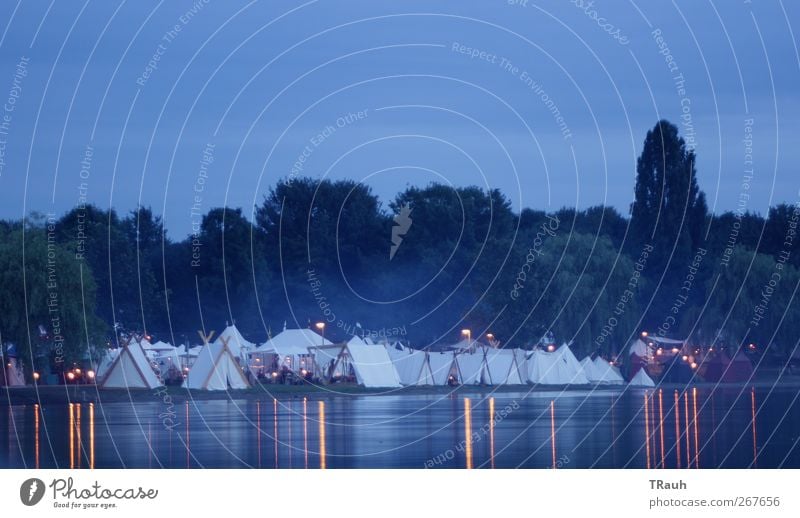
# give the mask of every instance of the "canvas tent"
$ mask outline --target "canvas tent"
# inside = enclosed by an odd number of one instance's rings
[[[443,386],[449,384],[451,380],[455,382],[459,381],[458,366],[455,361],[456,355],[452,352],[432,352],[428,354],[428,361],[433,380],[435,385]]]
[[[228,325],[213,343],[218,344],[226,343],[232,355],[243,360],[256,348],[256,344],[248,341],[244,338],[238,329],[235,325]]]
[[[630,381],[628,385],[638,387],[655,387],[655,383],[648,375],[644,369],[640,369]]]
[[[401,384],[406,386],[425,385],[433,385],[435,384],[426,353],[422,351],[410,349],[406,349],[400,350],[392,346],[387,346],[386,349],[393,363],[399,377]]]
[[[250,386],[242,370],[228,346],[223,343],[214,342],[205,345],[198,355],[185,380],[184,387],[189,389],[212,390],[243,389]]]
[[[584,371],[580,363],[572,352],[568,344],[564,343],[556,352],[560,357],[560,361],[563,363],[566,375],[570,377],[569,384],[588,384],[589,380]]]
[[[310,348],[334,345],[330,341],[310,329],[285,329],[255,349],[254,353],[260,356],[274,354],[280,358],[279,367],[285,366],[294,371],[299,371],[303,368],[310,368],[312,365],[306,365],[307,359],[311,353]],[[322,366],[319,361],[317,365]]]
[[[351,373],[355,376],[357,383],[365,387],[378,388],[384,388],[401,387],[400,379],[390,357],[383,345],[369,345],[360,338],[355,336],[343,346],[334,362],[332,372],[328,373],[329,378],[338,373],[342,373],[347,376]],[[323,350],[323,355],[327,352],[324,347],[314,348],[317,353]]]
[[[125,346],[120,348],[103,376],[100,386],[106,388],[144,388],[151,389],[164,385],[156,374],[140,343],[134,341]]]
[[[598,356],[593,361],[598,378],[595,382],[603,384],[624,384],[624,379],[619,372],[615,369],[605,360]]]
[[[485,360],[485,355],[482,348],[473,353],[464,353],[456,355],[456,362],[458,366],[461,384],[466,385],[488,384],[490,380]]]
[[[509,385],[523,384],[522,378],[517,361],[517,355],[514,350],[508,349],[488,349],[486,352],[486,363],[491,384],[496,385],[511,384]]]
[[[581,367],[585,375],[590,383],[596,383],[602,381],[602,370],[598,368],[592,360],[590,356],[586,356],[583,360],[580,361]]]
[[[564,385],[569,383],[570,378],[562,367],[562,363],[558,361],[560,356],[555,352],[546,352],[540,349],[536,349],[527,357],[527,367],[528,381],[534,384],[555,385]]]

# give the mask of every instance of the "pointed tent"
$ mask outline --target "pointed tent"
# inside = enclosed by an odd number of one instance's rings
[[[236,324],[227,326],[217,338],[214,343],[217,344],[227,343],[228,348],[233,356],[243,359],[251,352],[256,349],[256,344],[250,342],[244,338],[238,329],[235,325]]]
[[[370,388],[384,388],[401,387],[400,379],[389,355],[384,347],[380,345],[369,345],[355,335],[341,350],[334,366],[334,371],[341,365],[346,365],[345,371],[352,369],[355,374],[358,384]]]
[[[486,364],[484,351],[480,348],[477,352],[471,353],[461,353],[456,356],[456,362],[458,366],[460,376],[461,384],[467,385],[489,384],[489,376]]]
[[[655,383],[647,374],[644,369],[639,369],[635,376],[630,380],[629,385],[637,387],[655,387]]]
[[[590,356],[586,356],[580,363],[583,371],[589,382],[594,383],[600,382],[603,376],[603,372],[598,368],[592,360]]]
[[[151,389],[164,385],[156,375],[140,343],[133,341],[119,349],[103,378],[100,386],[106,388],[144,388]]]
[[[430,385],[434,385],[434,378],[425,352],[411,349],[402,351],[392,346],[387,346],[387,352],[391,359],[398,374],[401,384],[407,386]]]
[[[428,361],[431,373],[433,377],[434,384],[440,386],[448,385],[451,377],[456,381],[459,381],[458,366],[456,362],[456,355],[452,352],[432,352],[428,354]]]
[[[231,351],[224,343],[214,342],[203,347],[190,370],[184,383],[184,387],[189,389],[212,390],[243,389],[251,386]]]
[[[572,352],[568,344],[564,343],[556,352],[560,355],[560,360],[563,364],[565,370],[565,374],[570,377],[569,384],[588,384],[589,380],[584,371],[580,363]]]
[[[564,385],[569,384],[572,378],[567,371],[561,356],[558,352],[546,352],[539,349],[535,349],[527,360],[528,381],[534,384],[553,385]]]
[[[597,374],[599,377],[597,382],[603,384],[624,384],[624,379],[617,370],[613,368],[609,363],[598,356],[593,360]]]
[[[491,385],[502,385],[507,384],[512,385],[523,384],[519,368],[517,362],[517,355],[514,350],[508,349],[490,349],[486,351],[486,363],[488,370]]]

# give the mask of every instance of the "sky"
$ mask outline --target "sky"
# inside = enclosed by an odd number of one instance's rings
[[[800,203],[800,137],[800,59],[796,37],[800,32],[800,6],[796,2],[559,0],[405,1],[90,1],[33,1],[0,3],[0,218],[15,219],[33,211],[61,214],[84,201],[125,213],[143,204],[163,216],[169,235],[179,240],[189,234],[198,214],[219,206],[242,207],[248,217],[278,180],[296,176],[356,180],[370,185],[385,208],[399,190],[432,182],[501,189],[517,210],[612,205],[626,215],[633,195],[636,161],[646,133],[660,119],[672,120],[697,153],[698,181],[715,213],[741,208],[764,214],[775,203]]]

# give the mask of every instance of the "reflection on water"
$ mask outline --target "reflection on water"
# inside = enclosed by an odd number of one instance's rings
[[[662,389],[591,392],[554,392],[451,395],[348,396],[260,401],[187,401],[169,428],[159,418],[163,409],[158,403],[112,403],[96,408],[94,404],[12,406],[0,414],[0,429],[8,436],[0,444],[0,467],[68,467],[72,468],[147,467],[252,467],[299,468],[386,467],[535,468],[588,467],[698,468],[735,467],[800,467],[800,452],[794,446],[800,431],[800,412],[793,390],[779,390],[756,397],[755,388],[674,391],[671,398]],[[759,428],[766,439],[759,444]]]

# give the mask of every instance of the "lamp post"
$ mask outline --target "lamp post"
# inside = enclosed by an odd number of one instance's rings
[[[471,330],[469,329],[463,329],[461,333],[464,337],[465,335],[468,342],[468,343],[470,350],[472,347],[471,334]]]
[[[322,340],[321,345],[324,345],[324,341],[325,323],[323,322],[319,322],[315,324],[315,327],[321,332]]]

